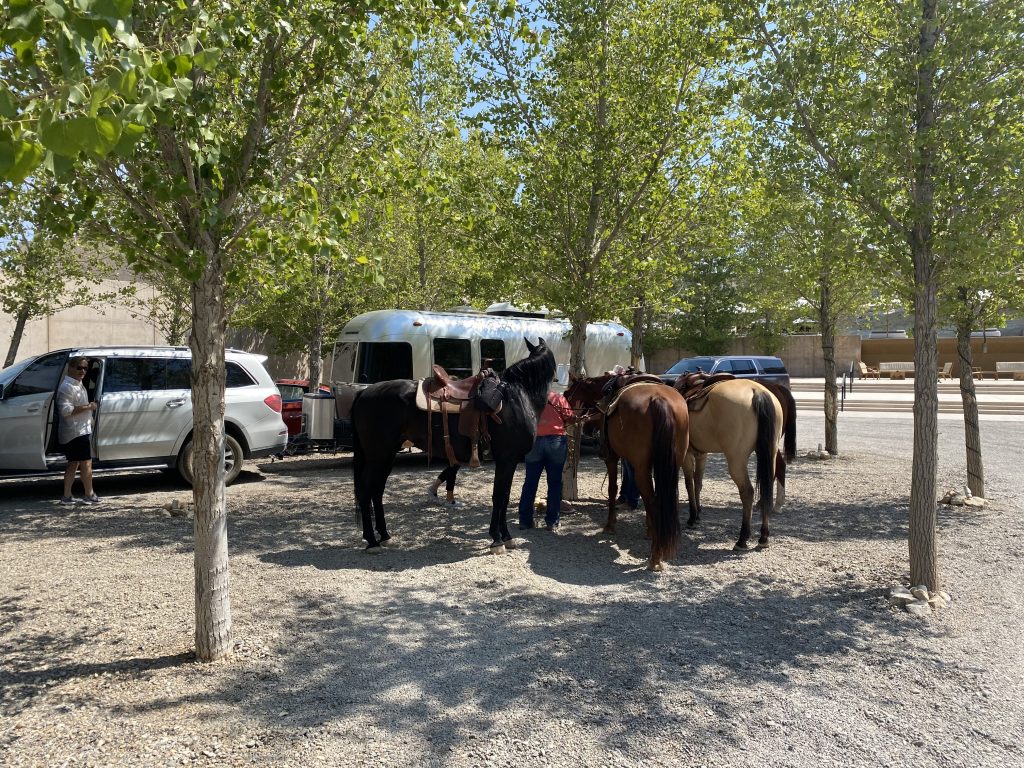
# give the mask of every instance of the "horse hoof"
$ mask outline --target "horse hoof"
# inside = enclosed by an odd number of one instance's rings
[[[393,542],[390,536],[385,537],[387,538],[383,538],[379,541],[380,547],[387,547]]]
[[[513,550],[518,547],[518,543],[516,539],[510,537],[502,542],[506,550]]]
[[[382,546],[378,543],[374,543],[372,544],[368,544],[364,550],[364,553],[369,554],[379,554],[384,551]]]
[[[769,549],[769,542],[759,542],[754,549],[757,551],[763,551]]]
[[[748,550],[748,545],[744,542],[737,542],[734,546],[733,551],[744,551]]]
[[[653,572],[664,572],[665,566],[663,562],[649,564],[648,569]]]
[[[492,542],[489,547],[489,551],[491,555],[497,555],[502,553],[505,551],[506,547],[505,543],[500,541],[496,542]]]

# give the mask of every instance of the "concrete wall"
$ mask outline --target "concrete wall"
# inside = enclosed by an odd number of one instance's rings
[[[127,307],[120,305],[106,305],[102,310],[86,306],[73,307],[50,316],[28,322],[16,356],[18,360],[53,350],[81,345],[131,344],[146,345],[158,345],[166,342],[153,326],[144,320],[133,317]],[[15,324],[14,318],[0,313],[0,364],[6,356],[12,337]],[[96,286],[96,292],[115,291],[127,283],[119,281],[104,281]],[[139,293],[152,295],[155,289],[139,287]]]
[[[787,337],[785,346],[778,355],[784,362],[790,375],[794,377],[824,377],[824,366],[821,347],[821,337],[817,335],[795,335]],[[837,338],[835,355],[839,373],[850,369],[851,363],[860,359],[861,347],[861,339],[857,336],[842,336]],[[680,348],[667,348],[645,357],[648,372],[661,373],[683,357],[695,356],[690,351]],[[745,338],[736,338],[724,354],[739,355],[756,355],[765,354],[753,342]]]
[[[1024,336],[1001,336],[985,339],[978,337],[971,340],[972,361],[974,366],[986,372],[994,371],[996,362],[1024,361]],[[876,367],[881,362],[890,362],[913,361],[914,347],[914,339],[867,339],[862,342],[863,361],[869,366]],[[959,376],[959,364],[956,339],[940,338],[937,345],[939,369],[947,362],[953,362],[951,374],[954,378]]]

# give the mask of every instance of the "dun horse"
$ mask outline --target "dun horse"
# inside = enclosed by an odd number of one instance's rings
[[[721,453],[725,455],[729,473],[738,488],[743,508],[743,515],[740,533],[734,549],[747,549],[755,492],[747,468],[750,453],[755,453],[758,504],[761,514],[761,529],[757,549],[767,548],[769,543],[769,519],[778,445],[783,429],[783,410],[778,400],[762,385],[754,381],[728,378],[696,389],[686,387],[688,377],[680,377],[674,387],[685,392],[690,412],[690,452],[684,465],[687,489],[690,497],[690,513],[688,525],[693,526],[699,519],[701,510],[700,497],[707,453]],[[785,442],[795,444],[795,422],[791,420],[792,432]]]
[[[617,466],[620,457],[633,464],[638,489],[644,502],[651,541],[650,570],[663,570],[665,561],[674,557],[681,536],[678,512],[678,470],[687,454],[689,429],[686,402],[679,393],[659,382],[639,382],[630,384],[626,383],[607,405],[602,420],[603,450],[609,478],[608,518],[604,530],[614,534],[616,521]],[[609,374],[599,377],[574,380],[564,394],[575,407],[594,407],[603,397],[603,387],[613,376]]]
[[[354,441],[353,471],[356,501],[359,507],[367,550],[374,550],[390,539],[384,516],[383,494],[397,454],[404,442],[409,441],[422,450],[430,450],[436,455],[445,455],[441,428],[434,428],[428,445],[427,414],[417,408],[415,402],[417,381],[395,380],[371,385],[357,395],[352,406]],[[556,370],[555,358],[541,338],[536,346],[526,340],[529,355],[501,373],[501,409],[497,420],[489,426],[490,448],[495,464],[490,528],[491,552],[496,553],[515,546],[506,524],[506,515],[515,469],[532,447],[539,417],[544,408],[547,392]],[[457,461],[465,463],[470,460],[470,441],[452,431],[452,444]]]

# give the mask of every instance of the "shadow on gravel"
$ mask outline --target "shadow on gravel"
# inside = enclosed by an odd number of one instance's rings
[[[727,726],[771,709],[771,691],[800,686],[813,697],[813,670],[828,667],[832,676],[869,663],[881,672],[900,655],[889,640],[899,629],[879,593],[847,594],[839,601],[832,587],[793,589],[738,583],[695,591],[660,589],[650,583],[601,605],[520,592],[513,586],[484,578],[464,601],[425,593],[407,581],[371,595],[357,605],[339,605],[329,594],[298,594],[300,626],[270,652],[272,662],[235,667],[219,685],[222,700],[273,727],[299,731],[324,726],[358,737],[368,732],[412,735],[431,747],[422,764],[444,764],[450,747],[504,733],[503,714],[530,708],[540,720],[566,718],[586,727],[589,738],[604,740],[609,747],[644,746],[658,723],[700,741],[743,743],[758,734]],[[153,701],[155,710],[176,706],[176,699]],[[878,647],[870,654],[863,638],[871,637]],[[709,721],[725,731],[705,730]],[[931,663],[925,651],[916,663]]]

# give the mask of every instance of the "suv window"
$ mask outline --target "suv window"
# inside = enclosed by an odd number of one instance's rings
[[[412,348],[408,342],[365,342],[359,344],[358,376],[356,380],[360,383],[374,383],[398,379],[413,379]]]
[[[226,365],[226,388],[232,388],[250,386],[257,383],[253,379],[238,363],[228,362]]]
[[[67,359],[65,354],[47,356],[35,361],[28,366],[11,384],[7,390],[6,397],[11,398],[27,395],[49,393],[55,391],[64,369]]]
[[[763,370],[767,374],[785,374],[788,372],[780,358],[767,358],[762,361]]]
[[[752,360],[748,359],[735,359],[730,361],[723,361],[718,371],[724,371],[728,370],[737,375],[742,374],[756,374],[757,370]]]
[[[277,386],[283,401],[301,401],[304,393],[303,388],[297,385],[279,383]]]
[[[107,361],[104,379],[104,392],[110,393],[119,392],[178,390],[189,390],[191,386],[191,360],[179,358],[141,358],[109,357]],[[248,373],[237,363],[229,362],[226,365],[226,384],[228,388],[249,386],[256,383]]]
[[[111,357],[107,359],[103,388],[105,393],[161,390],[166,389],[166,360],[158,358],[134,358]]]
[[[464,378],[472,376],[472,368],[471,347],[469,339],[441,338],[436,338],[433,342],[434,364],[439,365],[453,378]]]

